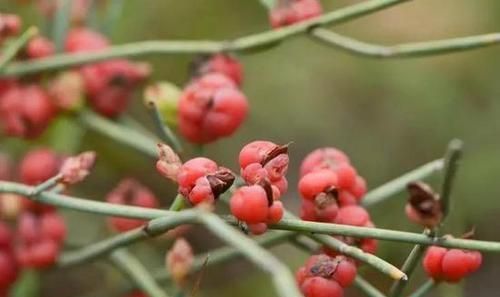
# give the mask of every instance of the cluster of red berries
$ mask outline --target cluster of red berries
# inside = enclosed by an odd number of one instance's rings
[[[368,212],[363,208],[359,204],[366,191],[366,183],[364,179],[358,175],[356,170],[352,165],[347,155],[343,152],[335,148],[328,147],[318,149],[310,153],[303,161],[301,165],[300,172],[299,191],[302,197],[301,216],[303,220],[324,222],[357,226],[362,227],[374,227]],[[374,253],[377,247],[377,241],[370,238],[357,239],[349,237],[340,237],[338,238],[349,244],[353,244],[363,249],[365,252]],[[326,251],[332,254],[336,253],[327,249]]]
[[[226,137],[232,135],[242,123],[246,117],[248,110],[248,103],[245,96],[238,87],[241,85],[243,76],[241,64],[232,56],[221,53],[204,58],[193,67],[193,77],[191,81],[184,89],[179,100],[178,111],[179,132],[188,140],[192,142],[202,144],[212,142],[222,137]]]
[[[150,189],[133,179],[128,178],[121,181],[106,197],[107,202],[115,204],[135,206],[149,208],[157,208],[159,204],[158,199]],[[140,227],[144,224],[144,220],[133,219],[118,217],[108,217],[108,225],[114,230],[118,232],[123,232]]]
[[[436,281],[444,281],[453,283],[458,282],[463,278],[479,269],[482,262],[482,257],[481,252],[456,249],[447,249],[442,247],[432,246],[427,249],[427,250],[423,260],[423,266],[428,276]]]
[[[254,234],[263,234],[267,229],[267,225],[276,223],[280,221],[284,213],[283,204],[279,199],[286,192],[288,184],[285,176],[288,168],[289,161],[287,144],[283,146],[267,141],[254,141],[243,147],[239,155],[239,162],[242,177],[248,185],[239,188],[233,195],[230,201],[230,206],[232,214],[239,220],[246,223],[250,231]]]
[[[179,169],[177,175],[177,180],[179,187],[179,193],[183,195],[192,205],[196,205],[203,203],[213,204],[217,198],[231,187],[235,179],[234,175],[229,169],[217,165],[217,163],[207,158],[202,157],[198,157],[185,162]]]
[[[75,71],[62,72],[48,80],[42,80],[40,76],[33,76],[21,79],[0,79],[0,127],[5,135],[27,138],[35,138],[42,134],[60,111],[72,111],[82,106],[84,96],[92,108],[103,115],[110,117],[115,117],[121,114],[127,107],[131,96],[136,86],[146,79],[150,72],[149,65],[142,63],[135,63],[122,59],[116,59],[80,67]],[[110,45],[106,37],[89,29],[77,27],[69,31],[66,39],[65,50],[70,53],[104,50]],[[55,48],[52,42],[44,37],[38,36],[31,39],[19,54],[17,59],[36,59],[48,57],[54,54]],[[17,17],[12,15],[0,15],[0,44],[6,38],[14,36],[20,32],[21,22]]]
[[[305,297],[342,297],[344,289],[352,284],[356,276],[357,271],[356,264],[351,260],[343,256],[330,257],[330,256],[323,254],[310,256],[305,265],[299,268],[296,273],[296,278],[299,286]]]
[[[275,6],[269,10],[269,19],[270,23],[273,28],[277,28],[289,25],[309,19],[316,17],[322,14],[323,11],[320,2],[317,0],[275,0]]]
[[[0,247],[0,296],[7,291],[16,278],[18,270],[25,268],[33,268],[40,269],[48,267],[54,264],[59,254],[66,235],[66,224],[55,208],[37,203],[25,197],[9,194],[2,194],[2,202],[8,198],[16,198],[10,202],[15,204],[6,209],[4,202],[0,208]],[[35,186],[58,174],[61,166],[64,162],[62,157],[50,150],[41,148],[28,152],[21,161],[17,169],[12,167],[12,163],[3,154],[0,163],[0,180],[11,180],[17,177],[23,183]],[[14,219],[9,223],[7,219]]]

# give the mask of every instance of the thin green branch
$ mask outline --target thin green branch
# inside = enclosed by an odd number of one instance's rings
[[[443,169],[444,164],[443,159],[438,159],[423,165],[415,169],[368,192],[364,197],[361,204],[365,207],[371,207],[405,190],[408,183],[413,181],[417,181],[423,179],[436,173]]]
[[[150,297],[168,297],[169,295],[163,290],[159,286],[146,268],[141,264],[139,260],[129,253],[124,249],[117,249],[112,253],[110,258],[113,263],[121,270],[144,292]]]
[[[112,32],[116,23],[120,18],[121,14],[122,16],[123,6],[125,1],[121,0],[111,0],[107,2],[106,12],[106,16],[105,21],[103,25],[103,32],[107,35],[109,36]]]
[[[171,211],[177,211],[181,210],[186,206],[185,199],[181,194],[178,194],[174,199],[174,200],[170,206],[169,209]]]
[[[199,216],[199,219],[211,232],[230,245],[241,250],[242,254],[246,256],[249,260],[271,275],[279,296],[284,297],[302,297],[302,296],[295,282],[295,278],[288,268],[268,251],[258,245],[251,239],[236,230],[227,224],[215,214],[206,212]]]
[[[147,136],[128,127],[118,124],[99,115],[89,110],[80,113],[79,118],[84,125],[120,143],[125,144],[149,156],[154,157],[158,156],[156,145],[159,142]]]
[[[56,5],[57,9],[54,20],[53,25],[52,32],[52,36],[57,52],[62,52],[64,48],[64,44],[69,26],[73,1],[74,0],[59,0]]]
[[[183,148],[179,140],[170,128],[165,122],[162,115],[159,110],[157,106],[154,102],[148,102],[148,110],[152,117],[157,131],[161,139],[167,142],[167,144],[171,145],[175,152],[179,153],[179,154],[183,152]]]
[[[214,53],[222,51],[249,51],[274,45],[281,41],[296,35],[304,33],[314,27],[345,22],[386,8],[395,5],[409,1],[410,0],[369,0],[330,12],[316,18],[279,29],[272,30],[243,37],[230,41],[149,41],[133,43],[111,47],[103,51],[73,54],[61,54],[35,61],[11,63],[1,74],[7,76],[16,76],[43,71],[75,66],[104,60],[122,57],[134,57],[155,54],[183,54]]]
[[[427,296],[428,293],[438,285],[438,283],[434,282],[435,281],[429,279],[420,287],[413,293],[409,296],[407,297],[422,297]]]
[[[314,39],[326,44],[343,50],[351,54],[359,55],[374,58],[404,58],[419,57],[444,54],[481,48],[500,44],[500,33],[495,33],[472,36],[422,42],[400,44],[391,46],[383,46],[364,42],[348,37],[336,33],[322,28],[316,28],[311,30],[310,34]]]
[[[445,155],[445,164],[443,180],[441,189],[440,194],[440,198],[441,206],[443,213],[443,219],[447,216],[450,206],[451,191],[458,167],[460,158],[461,158],[463,147],[463,141],[455,139],[449,143],[447,151]]]
[[[354,281],[354,286],[357,288],[367,296],[370,297],[387,297],[384,294],[371,284],[362,277],[358,275],[357,275]]]
[[[285,218],[281,222],[268,226],[272,229],[308,233],[335,235],[347,236],[361,238],[372,238],[382,240],[428,245],[434,245],[451,248],[456,248],[489,252],[500,252],[500,242],[495,242],[453,238],[444,236],[430,238],[424,234],[375,228],[362,227],[325,223],[304,221],[296,219]],[[161,217],[168,217],[173,220],[178,219],[180,214],[185,212],[175,212],[164,210],[113,204],[83,199],[65,195],[48,192],[43,192],[38,196],[37,201],[55,206],[102,215],[113,216],[149,220]],[[0,181],[0,193],[15,193],[21,195],[27,196],[33,191],[34,187],[12,182]],[[231,224],[237,224],[237,221],[232,217],[224,217],[225,221]],[[314,235],[308,234],[309,237]]]
[[[410,279],[411,275],[419,262],[423,254],[427,247],[423,245],[415,245],[408,256],[403,265],[401,269]],[[396,281],[391,287],[389,297],[395,297],[400,296],[408,282]]]
[[[62,178],[62,174],[58,174],[50,178],[44,182],[34,187],[32,192],[27,196],[35,197],[39,195],[40,193],[48,190],[54,187],[60,182]]]
[[[10,44],[6,49],[2,50],[0,57],[0,72],[2,72],[8,63],[13,59],[14,59],[17,54],[29,41],[29,40],[38,35],[39,31],[36,27],[30,27],[19,37]]]

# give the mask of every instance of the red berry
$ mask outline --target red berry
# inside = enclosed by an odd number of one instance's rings
[[[0,249],[0,293],[5,290],[9,289],[10,286],[14,283],[17,278],[18,274],[18,269],[17,264],[15,260],[9,252]]]
[[[337,215],[335,219],[335,223],[340,224],[350,225],[357,226],[366,226],[370,221],[370,216],[366,210],[362,207],[353,205],[354,206],[348,206],[340,208]]]
[[[28,58],[33,59],[37,59],[47,57],[53,55],[55,52],[55,47],[53,43],[48,39],[44,37],[40,36],[37,36],[29,41],[26,47],[25,51]]]
[[[357,176],[354,184],[350,189],[349,191],[358,199],[358,201],[362,199],[362,197],[365,195],[367,188],[366,182],[363,177]]]
[[[453,282],[457,282],[461,280],[464,276],[468,274],[469,270],[467,259],[467,255],[466,252],[458,249],[451,249],[446,252],[443,257],[442,262],[442,269],[443,275],[447,281]]]
[[[257,223],[255,224],[247,224],[249,231],[254,235],[259,235],[264,234],[267,230],[268,228],[266,223]]]
[[[271,224],[275,224],[279,222],[282,218],[284,214],[284,210],[283,205],[281,201],[274,201],[272,205],[269,208],[268,220],[267,223]]]
[[[0,99],[0,124],[7,135],[29,138],[34,138],[39,136],[47,127],[55,115],[55,107],[44,90],[36,85],[28,85],[24,86],[18,86],[8,89]]]
[[[305,175],[300,179],[298,187],[301,194],[303,198],[311,200],[321,193],[323,193],[332,189],[336,188],[337,184],[337,178],[336,174],[331,171],[326,169],[316,171],[312,172]]]
[[[252,224],[266,222],[269,214],[268,205],[268,198],[266,193],[262,186],[254,185],[252,186],[244,186],[238,189],[233,195],[230,201],[230,205],[231,213],[239,220]]]
[[[10,248],[11,244],[12,236],[9,226],[1,221],[0,222],[0,250],[4,250]]]
[[[273,9],[270,10],[269,15],[269,19],[272,27],[277,28],[289,25],[309,19],[318,16],[322,14],[322,8],[320,2],[317,0],[279,0]]]
[[[194,69],[194,76],[198,77],[208,73],[219,73],[223,74],[235,82],[239,87],[242,83],[243,77],[243,71],[241,63],[233,56],[228,54],[223,53],[219,53],[211,56],[203,57],[202,61],[193,65]]]
[[[357,273],[357,269],[355,264],[353,261],[346,259],[348,258],[343,258],[338,264],[335,272],[333,276],[333,277],[342,287],[346,287],[350,286],[353,282],[355,278]]]
[[[24,157],[19,167],[19,176],[22,182],[31,185],[35,185],[45,181],[54,176],[58,173],[61,164],[61,160],[57,154],[53,151],[49,149],[43,148],[38,148],[40,149],[35,149],[27,153]]]
[[[197,179],[208,174],[213,173],[217,170],[218,166],[215,162],[207,158],[202,157],[198,157],[190,160],[184,163],[180,168],[177,177],[177,181],[179,185],[180,189],[187,188],[187,191],[180,190],[181,194],[188,194],[183,192],[189,192],[191,188],[195,185]]]
[[[17,35],[20,32],[21,28],[21,20],[17,15],[9,14],[0,14],[0,42],[2,42],[4,38],[5,38]]]
[[[305,297],[343,297],[343,290],[341,286],[335,281],[326,279],[321,277],[313,277],[311,278],[307,278],[300,287],[302,292],[304,293]]]
[[[64,221],[54,212],[50,213],[44,213],[37,215],[30,213],[25,213],[21,215],[18,222],[16,248],[16,257],[22,267],[44,268],[52,265],[56,260],[66,233]]]
[[[317,149],[307,155],[302,162],[300,170],[300,175],[303,176],[308,173],[320,169],[335,169],[339,165],[345,163],[349,164],[350,161],[347,155],[343,152],[335,148],[329,147]]]
[[[261,163],[267,158],[270,152],[274,150],[279,147],[275,143],[268,141],[262,141],[254,141],[244,146],[240,152],[239,157],[239,163],[240,167],[244,169],[248,166],[254,163],[258,163],[262,165]]]
[[[105,36],[99,33],[86,28],[77,28],[70,30],[66,38],[65,45],[65,50],[69,52],[77,52],[90,51],[101,50],[109,46],[109,42]]]
[[[179,102],[179,128],[182,135],[190,141],[196,143],[206,143],[214,141],[222,137],[227,137],[234,133],[244,120],[248,110],[248,104],[245,96],[238,90],[230,79],[221,74],[213,73],[209,73],[187,86],[183,92]]]
[[[355,186],[357,175],[357,173],[355,169],[350,165],[346,163],[343,163],[338,165],[335,169],[335,173],[337,174],[338,181],[338,185],[339,189],[349,189]]]
[[[117,187],[108,194],[106,198],[107,202],[116,204],[136,206],[150,208],[155,208],[159,205],[156,197],[149,189],[133,179],[125,179],[120,182]],[[140,227],[144,224],[143,220],[115,217],[110,217],[108,220],[109,225],[118,232],[123,232]]]

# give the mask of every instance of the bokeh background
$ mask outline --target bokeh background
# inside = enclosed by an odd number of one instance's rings
[[[251,103],[251,114],[243,127],[232,137],[207,146],[204,154],[235,170],[239,149],[250,140],[267,139],[279,143],[294,142],[291,147],[290,190],[284,199],[286,206],[297,212],[299,202],[295,188],[300,161],[311,150],[324,146],[335,146],[347,152],[360,173],[365,176],[371,188],[442,155],[449,139],[458,138],[465,140],[466,150],[453,195],[453,208],[444,230],[457,236],[475,226],[477,239],[500,240],[499,220],[500,129],[500,46],[427,58],[380,60],[353,56],[317,43],[304,35],[286,41],[270,50],[239,56],[245,68],[244,92]],[[112,27],[111,38],[116,44],[153,39],[228,39],[269,29],[266,11],[257,1],[239,0],[126,0],[121,17]],[[500,2],[496,0],[417,0],[333,28],[338,32],[370,42],[385,44],[464,36],[500,31]],[[153,168],[154,160],[140,155],[133,150],[87,130],[69,117],[59,121],[37,143],[1,138],[0,147],[19,157],[28,149],[40,145],[50,145],[63,152],[87,149],[98,150],[99,158],[96,170],[86,182],[75,189],[74,194],[100,200],[122,177],[133,176],[153,189],[167,206],[176,190],[173,184],[159,177]],[[25,279],[27,293],[40,287],[38,296],[118,296],[117,285],[128,282],[104,260],[69,269],[45,271],[40,279],[32,274]],[[276,296],[267,276],[242,259],[230,263],[209,267],[203,275],[199,296]],[[441,286],[432,296],[496,296],[500,290],[500,255],[485,254],[483,268],[459,286]],[[69,225],[68,249],[110,236],[103,218],[71,211],[62,211]],[[141,58],[154,66],[152,81],[167,80],[182,86],[187,80],[187,67],[192,55],[164,55]],[[372,217],[378,227],[419,232],[419,228],[408,223],[403,212],[405,196],[401,194],[373,208]],[[164,254],[170,243],[166,240],[154,240],[131,247],[153,272],[162,268]],[[32,6],[20,6],[14,1],[1,0],[0,11],[20,13],[26,24],[40,25],[43,21]],[[399,266],[412,245],[382,242],[378,255]],[[187,236],[197,252],[204,252],[221,244],[201,229],[196,229]],[[308,255],[289,246],[282,245],[271,249],[294,269],[300,265]],[[152,126],[138,95],[128,114],[148,127]],[[391,285],[389,279],[366,267],[360,270],[379,288],[385,290]],[[328,11],[360,1],[322,0],[323,7]],[[409,287],[415,287],[423,281],[422,273],[420,268]],[[361,296],[357,289],[350,289],[346,296]]]

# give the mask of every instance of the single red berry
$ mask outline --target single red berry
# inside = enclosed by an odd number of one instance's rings
[[[251,164],[258,163],[262,165],[272,151],[277,149],[279,146],[272,142],[268,141],[264,141],[258,140],[259,141],[254,141],[244,146],[241,150],[239,156],[239,163],[240,167],[244,169]]]
[[[278,0],[276,6],[269,11],[269,19],[270,23],[273,28],[277,28],[289,25],[309,19],[313,18],[322,14],[322,8],[320,2],[317,0]]]
[[[65,50],[68,52],[77,52],[92,51],[101,50],[109,46],[109,42],[105,36],[97,32],[91,30],[87,28],[75,28],[70,30],[66,38],[65,45]]]
[[[218,166],[215,162],[207,158],[202,157],[198,157],[190,160],[184,163],[180,168],[177,177],[177,181],[180,188],[188,188],[188,190],[193,187],[197,179],[208,174],[213,173],[217,170]]]
[[[123,179],[118,185],[118,186],[109,193],[106,198],[107,202],[116,204],[136,206],[150,208],[154,208],[158,207],[158,201],[156,197],[149,189],[133,179]],[[143,220],[115,217],[110,217],[108,220],[108,224],[115,230],[119,232],[123,232],[140,227],[144,224]]]
[[[5,134],[12,136],[16,136],[28,138],[34,138],[43,133],[55,115],[56,109],[45,91],[37,85],[27,85],[23,86],[16,86],[9,89],[0,99],[0,125],[3,129]]]
[[[305,297],[343,297],[343,290],[341,286],[337,282],[333,280],[329,280],[322,277],[312,277],[305,280],[300,287]]]
[[[335,223],[340,224],[350,225],[357,226],[366,226],[370,221],[370,216],[368,212],[363,208],[359,206],[354,205],[352,206],[348,206],[340,208],[337,215],[335,219]]]
[[[436,280],[442,279],[443,275],[442,266],[442,262],[443,258],[447,251],[446,249],[441,247],[431,246],[427,250],[423,260],[423,266],[428,276]]]
[[[252,186],[244,186],[235,191],[230,201],[230,205],[231,213],[239,220],[251,224],[266,222],[269,214],[269,201],[265,190],[260,186],[254,185]]]
[[[16,15],[10,14],[0,14],[0,43],[5,38],[17,35],[20,32],[22,23],[20,18]]]
[[[298,187],[299,191],[304,199],[308,199],[311,200],[321,193],[324,193],[331,190],[336,188],[337,184],[337,175],[330,170],[324,169],[311,172],[305,175],[300,179]]]
[[[178,116],[180,133],[187,139],[192,142],[201,144],[212,142],[222,137],[226,137],[232,135],[243,122],[248,112],[248,105],[246,97],[238,90],[233,82],[228,78],[221,74],[215,73],[208,73],[192,83],[184,89],[179,102]]]
[[[249,231],[254,235],[259,235],[264,234],[267,230],[268,228],[266,223],[257,223],[255,224],[247,224]]]
[[[26,154],[22,160],[19,166],[19,177],[22,182],[31,185],[35,185],[45,181],[54,176],[58,173],[61,163],[61,158],[53,151],[47,148],[39,148],[31,151]]]
[[[8,290],[13,283],[14,283],[17,278],[18,274],[18,266],[16,262],[11,253],[0,249],[0,291]]]
[[[220,53],[209,56],[203,56],[200,61],[195,61],[193,64],[193,76],[198,77],[208,73],[219,73],[223,74],[235,82],[239,86],[241,86],[243,79],[243,68],[241,64],[233,55],[223,53]]]
[[[349,164],[345,163],[341,163],[334,170],[337,175],[338,181],[338,185],[339,189],[350,189],[355,186],[357,177],[357,173],[355,169]]]
[[[358,200],[359,201],[362,199],[366,192],[367,188],[366,181],[361,176],[357,176],[354,184],[349,190]]]
[[[300,175],[303,176],[308,173],[320,169],[335,169],[338,165],[346,163],[349,164],[350,160],[346,154],[340,150],[332,147],[326,147],[317,149],[307,155],[302,162],[300,170]]]
[[[192,188],[187,196],[190,202],[194,205],[196,205],[203,202],[208,203],[214,203],[215,199],[210,183],[206,176],[204,176],[197,179],[194,187]]]
[[[55,52],[55,47],[53,43],[48,39],[42,36],[37,36],[29,41],[26,47],[25,52],[27,57],[31,59],[37,59],[47,57],[53,55]]]
[[[269,208],[268,220],[267,223],[271,224],[275,224],[279,222],[282,218],[284,214],[284,210],[283,205],[281,201],[274,201],[272,205]]]

